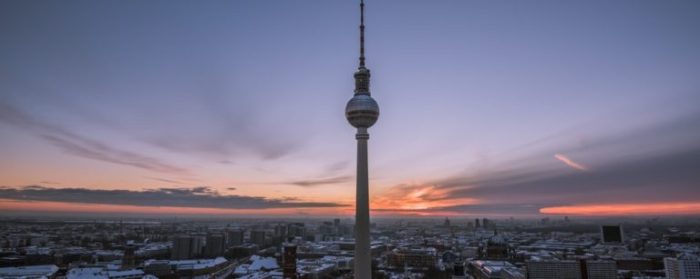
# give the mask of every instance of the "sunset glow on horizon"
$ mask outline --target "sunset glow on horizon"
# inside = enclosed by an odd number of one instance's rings
[[[173,207],[137,206],[102,204],[31,201],[24,201],[0,199],[0,210],[7,212],[42,213],[63,213],[118,214],[154,216],[188,216],[237,217],[270,215],[271,216],[340,216],[351,217],[354,212],[354,207],[341,207],[333,209],[303,208],[268,209],[231,209],[209,208]],[[700,203],[694,202],[682,202],[680,203],[627,204],[579,205],[540,208],[540,213],[550,215],[583,216],[591,217],[598,216],[647,216],[700,215]],[[383,216],[462,217],[480,216],[480,214],[473,214],[446,210],[439,208],[389,208],[376,204],[372,204],[372,216]],[[507,213],[501,217],[509,217]]]
[[[700,215],[700,202],[680,202],[678,203],[661,203],[639,204],[615,204],[593,205],[579,205],[541,208],[540,212],[545,214],[581,216],[652,216],[675,215]]]
[[[301,217],[309,215],[320,216],[333,216],[350,215],[347,208],[327,209],[290,208],[284,209],[231,209],[209,208],[175,207],[135,206],[122,205],[79,203],[51,202],[38,201],[34,202],[0,199],[0,210],[7,212],[42,213],[74,213],[103,214],[125,214],[131,216],[145,215],[150,217],[157,216],[181,216],[208,215],[213,217],[258,216],[270,215],[273,216],[299,216]]]

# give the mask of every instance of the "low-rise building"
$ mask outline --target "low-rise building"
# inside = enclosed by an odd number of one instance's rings
[[[502,270],[509,268],[515,268],[515,266],[510,263],[506,261],[477,260],[469,262],[469,269],[476,279],[498,279],[502,278]]]
[[[387,263],[389,266],[400,267],[418,267],[427,268],[434,267],[437,263],[437,252],[435,248],[396,248],[388,255],[387,259]]]

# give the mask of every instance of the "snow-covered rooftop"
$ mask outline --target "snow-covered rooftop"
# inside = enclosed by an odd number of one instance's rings
[[[0,268],[0,277],[40,277],[45,276],[50,277],[60,269],[55,265],[33,265],[31,266],[9,267]]]

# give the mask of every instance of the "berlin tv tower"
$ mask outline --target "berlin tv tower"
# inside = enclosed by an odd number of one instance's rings
[[[371,256],[370,252],[369,213],[368,168],[368,156],[367,143],[369,136],[367,129],[373,125],[377,120],[379,115],[379,107],[376,101],[372,98],[369,90],[370,70],[365,67],[364,44],[364,1],[361,0],[360,7],[360,48],[359,65],[358,70],[354,73],[355,84],[354,96],[347,103],[345,111],[346,117],[350,124],[357,129],[356,137],[357,143],[357,167],[355,233],[354,277],[357,279],[371,279]]]

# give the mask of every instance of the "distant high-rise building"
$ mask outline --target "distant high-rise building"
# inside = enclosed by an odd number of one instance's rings
[[[664,258],[664,264],[665,268],[666,278],[673,279],[700,279],[700,262],[697,257],[695,257],[688,255],[684,255],[677,258]]]
[[[177,260],[188,259],[192,257],[193,253],[192,249],[193,243],[193,237],[189,236],[179,236],[174,239],[173,244],[172,253],[171,258]]]
[[[450,222],[449,218],[446,217],[443,224],[444,227],[449,227],[451,226],[451,222]]]
[[[483,218],[482,221],[482,225],[485,229],[489,229],[491,226],[491,221],[489,219],[485,218]]]
[[[203,255],[203,254],[207,235],[203,233],[192,234],[192,237],[191,253],[190,258],[199,257]]]
[[[318,227],[318,231],[322,236],[326,236],[335,234],[336,231],[337,233],[337,227],[332,224],[334,223],[330,222],[324,222]]]
[[[274,228],[274,235],[276,238],[284,240],[288,235],[288,226],[287,226],[283,224],[277,224]]]
[[[204,256],[207,257],[213,258],[224,255],[224,246],[225,242],[224,239],[224,235],[220,233],[212,233],[206,236],[206,241],[204,251]]]
[[[602,225],[601,228],[601,241],[604,243],[621,243],[624,241],[623,230],[621,225]]]
[[[336,227],[340,226],[340,219],[336,218],[335,220],[334,218],[334,226]]]
[[[475,228],[477,228],[477,229],[481,227],[480,223],[480,219],[476,218],[475,221]]]
[[[229,247],[231,246],[235,246],[242,245],[244,242],[244,231],[242,230],[233,230],[227,232],[227,243]]]
[[[258,245],[258,247],[262,248],[266,247],[266,231],[262,230],[254,230],[252,231],[251,232],[251,243]]]
[[[296,266],[297,258],[296,254],[297,246],[292,244],[286,244],[283,249],[284,249],[283,254],[283,279],[297,279],[297,270]]]
[[[291,223],[287,225],[287,233],[288,237],[299,237],[303,238],[304,237],[306,233],[305,224],[303,223]]]

